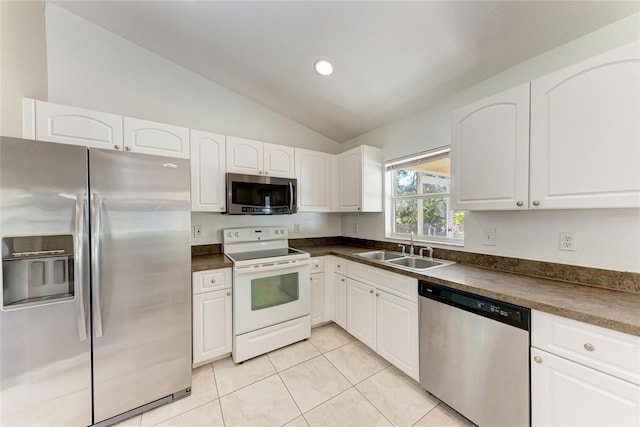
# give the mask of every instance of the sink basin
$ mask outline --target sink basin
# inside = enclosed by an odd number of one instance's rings
[[[384,261],[396,259],[406,256],[399,252],[388,251],[384,250],[380,250],[378,251],[369,252],[361,253],[357,254],[357,255],[368,259],[380,261]]]
[[[423,269],[442,265],[445,263],[439,261],[431,260],[420,258],[412,258],[406,257],[404,258],[390,260],[389,263],[416,269]]]

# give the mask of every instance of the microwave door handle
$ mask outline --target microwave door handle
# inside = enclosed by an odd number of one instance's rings
[[[293,190],[293,186],[291,181],[289,181],[290,199],[289,211],[292,211],[293,209],[293,196],[294,198]]]

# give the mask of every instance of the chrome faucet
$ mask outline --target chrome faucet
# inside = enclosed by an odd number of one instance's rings
[[[422,257],[423,257],[423,251],[426,250],[429,252],[429,259],[433,260],[433,248],[429,247],[424,247],[426,248],[421,248],[419,251],[419,256]]]
[[[405,254],[406,247],[404,246],[406,245],[400,244],[397,246],[401,247],[402,251],[402,254]]]
[[[415,232],[411,231],[410,238],[410,255],[413,256],[414,254],[414,242],[413,244],[414,233]]]

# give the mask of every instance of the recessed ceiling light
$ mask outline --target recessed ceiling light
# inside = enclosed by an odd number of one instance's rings
[[[317,60],[314,65],[314,67],[317,73],[323,76],[328,76],[332,74],[333,72],[333,66],[329,61],[322,59],[321,60]]]

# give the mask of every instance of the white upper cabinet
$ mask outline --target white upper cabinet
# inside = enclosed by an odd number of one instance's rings
[[[123,125],[124,129],[124,145],[125,151],[181,158],[189,158],[189,129],[181,127],[127,117],[124,117]]]
[[[532,81],[531,88],[531,182],[530,191],[531,208],[570,208],[631,207],[640,206],[640,100],[640,43],[634,42]]]
[[[530,98],[527,84],[512,89],[455,111],[452,115],[452,197],[454,208],[475,210],[538,209],[614,208],[640,207],[640,119],[640,43],[634,42],[534,80],[530,85]]]
[[[331,212],[331,154],[320,152],[296,148],[295,151],[295,165],[296,177],[298,181],[298,208],[299,212]]]
[[[55,142],[98,148],[118,150],[180,158],[189,158],[189,129],[181,127],[84,109],[23,98],[23,137],[37,140]]]
[[[254,175],[263,175],[288,178],[295,178],[294,163],[294,148],[260,142],[260,141],[228,136],[227,139],[226,158],[227,172],[234,173]]]
[[[528,209],[529,141],[529,82],[454,111],[452,115],[451,166],[452,170],[451,189],[452,206],[456,209],[481,210],[486,209]]]
[[[383,196],[383,178],[382,151],[377,148],[363,145],[334,156],[333,169],[333,176],[338,178],[333,182],[334,204],[337,212],[382,212]]]
[[[35,117],[24,115],[25,120],[35,120],[35,140],[48,141],[99,148],[123,150],[123,127],[122,116],[99,112],[40,101],[35,101],[35,109],[32,108],[34,100],[25,100],[23,107],[35,112]],[[30,126],[23,126],[25,129]]]
[[[287,178],[295,178],[295,149],[292,147],[263,143],[264,175]]]
[[[190,130],[191,168],[191,199],[192,211],[224,212],[226,196],[225,185],[225,136],[201,131]]]

